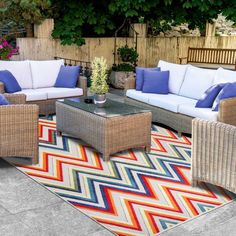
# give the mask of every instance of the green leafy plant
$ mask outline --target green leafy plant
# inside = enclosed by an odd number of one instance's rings
[[[118,54],[122,61],[124,62],[128,62],[132,64],[135,64],[137,61],[139,55],[138,54],[134,48],[129,48],[128,45],[123,46],[125,47],[121,47],[117,49]]]
[[[36,23],[37,24],[41,23],[41,22],[51,14],[51,1],[49,0],[2,0],[0,6],[0,21],[9,21],[13,22],[18,26],[22,25],[23,24],[28,34],[28,36],[32,36],[33,31],[32,24]]]
[[[125,46],[118,48],[117,51],[119,57],[122,62],[117,65],[113,66],[113,70],[116,71],[122,71],[129,72],[134,71],[135,66],[139,56],[136,50],[133,48],[128,47],[128,45],[125,45]]]
[[[63,44],[73,44],[81,45],[85,43],[82,37],[105,36],[110,36],[114,35],[114,31],[121,25],[125,18],[129,18],[130,22],[134,23],[138,22],[147,23],[151,29],[150,32],[158,33],[166,30],[171,26],[175,24],[187,23],[192,30],[197,27],[202,31],[203,31],[207,22],[211,22],[220,13],[226,16],[230,19],[236,22],[236,6],[235,1],[229,0],[200,0],[165,0],[161,1],[151,0],[146,1],[142,0],[134,0],[130,1],[124,0],[103,0],[99,1],[75,0],[51,0],[54,12],[55,26],[53,37],[60,39]]]
[[[90,89],[92,93],[93,92],[97,94],[104,94],[108,92],[109,88],[107,81],[108,78],[107,71],[108,68],[106,58],[105,60],[102,56],[101,58],[95,57],[91,64],[92,73],[91,78],[91,85]]]
[[[134,66],[130,64],[126,63],[121,63],[116,66],[113,66],[112,69],[114,71],[120,71],[129,72],[134,71]]]

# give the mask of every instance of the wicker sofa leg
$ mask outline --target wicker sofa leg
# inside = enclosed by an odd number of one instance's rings
[[[147,145],[149,146],[145,146],[145,151],[146,153],[150,153],[151,151],[151,145]]]
[[[182,137],[182,132],[180,131],[178,131],[177,134],[179,138]]]
[[[193,187],[197,187],[199,185],[199,181],[194,179],[191,179],[191,186]]]
[[[39,154],[35,155],[32,159],[32,164],[35,165],[39,163]]]

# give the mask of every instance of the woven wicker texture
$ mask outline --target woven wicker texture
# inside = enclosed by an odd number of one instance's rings
[[[231,98],[223,100],[222,100],[220,104],[219,111],[219,118],[218,120],[224,123],[229,124],[236,126],[236,98]]]
[[[236,193],[236,127],[226,124],[219,122],[206,121],[199,119],[193,119],[193,132],[192,155],[192,185],[196,185],[197,181],[201,181],[211,183],[225,188],[235,193]]]
[[[124,116],[120,116],[109,118],[105,118],[89,112],[84,111],[80,109],[72,107],[68,105],[58,102],[56,103],[57,123],[57,130],[71,135],[74,137],[81,139],[92,146],[97,150],[102,153],[105,160],[108,160],[110,155],[120,151],[135,147],[145,146],[148,152],[150,148],[151,142],[151,112],[142,113]]]
[[[7,100],[8,98],[11,102],[14,101],[18,104],[14,105],[0,106],[0,157],[27,157],[32,158],[32,161],[34,164],[38,162],[38,115],[39,109],[37,105],[29,105],[19,104],[22,100],[24,100],[26,95],[7,95]]]
[[[0,93],[3,94],[5,92],[4,87],[4,83],[0,82]]]

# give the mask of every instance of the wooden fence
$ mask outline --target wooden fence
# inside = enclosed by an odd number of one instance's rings
[[[86,38],[86,44],[80,47],[74,45],[70,46],[64,46],[60,44],[60,41],[54,40],[50,37],[50,29],[54,27],[51,21],[45,25],[35,27],[37,38],[17,38],[17,44],[20,48],[20,54],[14,59],[22,60],[26,59],[37,60],[53,59],[55,56],[85,61],[91,61],[96,56],[104,56],[107,60],[110,67],[113,63],[114,42],[114,38]],[[232,36],[228,36],[190,37],[179,37],[165,38],[163,37],[147,38],[142,33],[138,40],[138,48],[139,58],[138,65],[147,67],[156,65],[160,59],[177,63],[179,62],[178,58],[181,57],[186,56],[188,47],[201,47],[224,48],[236,48],[236,37]],[[127,44],[130,46],[134,46],[134,40],[131,36],[130,38],[117,38],[117,47]],[[44,27],[47,30],[43,30]]]

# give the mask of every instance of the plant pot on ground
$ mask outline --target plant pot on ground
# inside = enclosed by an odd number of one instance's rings
[[[108,68],[106,60],[103,57],[99,58],[95,57],[91,64],[91,68],[92,72],[91,77],[91,84],[90,91],[94,93],[94,103],[100,108],[104,107],[105,106],[106,98],[106,93],[108,92],[109,88],[107,81],[108,76],[107,75],[107,68]]]

